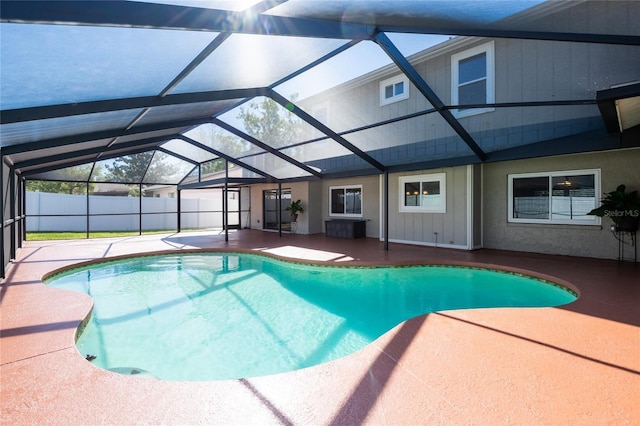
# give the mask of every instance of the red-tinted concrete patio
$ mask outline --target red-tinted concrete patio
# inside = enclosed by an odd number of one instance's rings
[[[346,240],[316,236],[286,235],[247,230],[231,233],[228,244],[220,234],[200,233],[52,242],[25,242],[1,289],[1,423],[5,424],[240,424],[330,425],[500,424],[640,424],[640,267],[611,261],[486,250],[470,252],[391,244],[387,253],[380,242],[370,239]],[[91,310],[91,300],[85,295],[45,287],[40,280],[45,273],[73,263],[132,253],[195,248],[255,249],[283,257],[330,263],[482,263],[509,269],[524,269],[538,275],[552,276],[578,290],[580,298],[572,304],[558,308],[484,309],[427,314],[401,324],[366,348],[340,360],[285,374],[221,382],[172,382],[141,379],[104,371],[87,362],[74,346],[75,329]]]

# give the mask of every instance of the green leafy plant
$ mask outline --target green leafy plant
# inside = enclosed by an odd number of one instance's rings
[[[626,186],[623,184],[618,186],[615,190],[604,194],[604,198],[601,201],[601,206],[590,211],[587,215],[593,215],[601,217],[609,217],[615,225],[617,231],[628,232],[637,232],[640,221],[640,196],[637,190],[629,192],[626,190]]]
[[[304,211],[300,199],[297,199],[299,200],[294,201],[288,206],[286,207],[286,211],[289,211],[291,215],[293,221],[296,221],[299,213],[303,213]]]

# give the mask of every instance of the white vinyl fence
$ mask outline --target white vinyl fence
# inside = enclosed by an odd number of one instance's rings
[[[26,232],[67,231],[87,231],[87,207],[89,216],[89,231],[136,231],[140,229],[140,205],[142,208],[142,230],[177,230],[177,199],[165,197],[158,198],[148,197],[112,196],[85,195],[78,195],[38,192],[26,192]],[[221,195],[205,199],[199,198],[182,198],[181,203],[181,229],[219,229],[223,228],[222,199]],[[228,199],[229,225],[239,225],[238,199]]]
[[[551,201],[551,219],[556,220],[578,219],[583,220],[595,220],[595,216],[590,216],[586,214],[596,207],[596,197],[580,197],[558,196],[552,196]],[[525,219],[549,219],[549,199],[544,197],[516,197],[514,200],[514,217]]]

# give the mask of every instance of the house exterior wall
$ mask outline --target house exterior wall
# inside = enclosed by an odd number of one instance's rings
[[[251,186],[244,186],[240,188],[240,225],[241,229],[247,228],[251,228],[251,216],[253,207],[252,202],[252,190]]]
[[[389,179],[389,241],[396,242],[465,249],[469,247],[468,230],[469,224],[468,183],[469,173],[472,173],[473,167],[460,166],[422,171],[390,174]],[[435,173],[446,173],[446,213],[432,213],[400,212],[399,208],[401,197],[399,178],[403,176],[411,176]]]
[[[507,223],[507,205],[508,199],[507,180],[509,174],[591,169],[601,169],[601,191],[605,193],[613,190],[620,184],[625,184],[629,190],[640,189],[640,148],[540,158],[483,164],[483,240],[485,248],[614,259],[618,257],[618,242],[610,230],[611,220],[603,217],[601,225],[567,225]]]
[[[550,102],[557,100],[586,100],[585,105],[532,107],[523,106],[497,107],[490,111],[459,118],[460,123],[486,153],[587,132],[604,129],[604,122],[594,101],[597,91],[639,80],[640,47],[538,40],[457,37],[409,57],[409,62],[446,104],[452,103],[452,56],[476,47],[491,44],[494,53],[495,103]],[[637,182],[637,163],[628,158],[619,164],[619,159],[630,153],[637,157],[637,151],[619,151],[469,165],[389,174],[389,241],[471,249],[483,247],[610,258],[616,256],[617,243],[603,226],[506,224],[507,174],[517,172],[602,168],[602,191],[611,190],[621,181]],[[409,98],[381,106],[380,83],[402,73],[393,64],[299,102],[299,106],[339,133],[434,108],[411,84]],[[402,167],[408,162],[429,161],[474,154],[438,113],[430,113],[393,123],[344,134],[345,139],[386,165]],[[302,196],[292,194],[294,199],[301,198],[311,213],[304,215],[307,222],[299,228],[307,233],[324,232],[324,221],[329,219],[329,186],[363,185],[363,218],[367,220],[367,236],[383,238],[382,179],[380,175],[365,176],[309,182]],[[612,24],[619,25],[622,32],[630,32],[640,18],[637,11],[608,2],[560,2],[536,11],[549,30],[570,31],[575,22],[581,25],[587,20],[590,27],[606,33],[613,31]],[[447,213],[404,213],[399,210],[399,177],[415,174],[446,172]],[[357,169],[363,162],[352,155],[323,161]],[[310,165],[323,169],[322,159]]]
[[[324,225],[323,219],[325,210],[322,203],[323,186],[320,181],[310,181],[308,184],[308,202],[305,204],[303,203],[308,220],[308,234],[314,234],[323,233]]]
[[[314,208],[315,203],[310,204],[309,199],[309,190],[310,182],[291,182],[282,184],[282,190],[291,189],[291,197],[292,201],[300,199],[305,212],[298,216],[295,232],[301,234],[310,234],[310,215],[307,213]],[[263,222],[263,214],[264,208],[263,191],[268,190],[278,190],[278,184],[260,184],[251,186],[250,195],[250,204],[251,208],[250,215],[250,223],[248,226],[252,229],[264,229]],[[314,224],[311,229],[316,229]]]
[[[605,128],[594,99],[597,91],[639,80],[640,46],[628,46],[537,40],[456,37],[446,42],[408,58],[416,70],[445,103],[452,103],[452,55],[489,43],[493,43],[495,58],[495,103],[577,100],[592,101],[585,105],[532,107],[499,107],[487,112],[458,119],[486,153]],[[411,85],[408,99],[380,106],[380,82],[402,73],[394,64],[299,102],[302,107],[313,115],[316,107],[322,106],[324,123],[337,132],[349,130],[432,108],[431,104]],[[427,161],[462,155],[473,155],[465,143],[436,112],[414,118],[346,134],[345,138],[386,165],[399,165],[417,158]],[[580,25],[587,19],[590,26],[606,33],[612,31],[612,22],[631,32],[635,21],[629,17],[638,15],[638,11],[605,2],[562,2],[568,4],[545,6],[552,14],[540,13],[539,20],[551,30],[566,31],[574,22]]]
[[[330,187],[337,186],[345,186],[362,185],[362,219],[367,221],[366,228],[366,237],[378,238],[380,235],[380,206],[382,202],[379,189],[379,179],[378,175],[365,176],[352,178],[321,180],[321,191],[322,213],[321,220],[322,232],[325,232],[325,221],[336,217],[330,215],[329,208]],[[314,200],[314,204],[320,200]]]
[[[451,103],[451,55],[490,42],[495,44],[495,103],[566,100],[593,100],[597,91],[639,79],[640,46],[615,46],[531,40],[465,38],[452,40],[448,48],[434,57],[414,57],[414,68],[446,103]],[[497,108],[490,112],[459,118],[460,122],[485,152],[490,152],[603,128],[603,122],[596,104],[570,106],[524,107]],[[413,85],[408,99],[380,107],[379,83],[401,72],[394,66],[390,66],[359,84],[347,83],[341,88],[314,97],[301,105],[317,103],[328,106],[328,118],[325,124],[338,132],[433,108]],[[401,161],[404,150],[409,159],[414,151],[404,146],[392,153],[389,148],[402,144],[420,144],[418,155],[434,159],[465,153],[471,154],[468,148],[436,112],[400,122],[346,135],[349,141],[371,153],[385,164],[394,163],[394,155]]]
[[[471,227],[470,233],[472,240],[468,248],[471,249],[475,249],[482,248],[482,244],[483,226],[482,222],[483,212],[482,176],[482,165],[477,164],[470,166],[469,173],[471,182],[467,181],[470,188],[467,189],[471,191],[470,197],[471,207],[470,209],[471,217],[467,219]]]

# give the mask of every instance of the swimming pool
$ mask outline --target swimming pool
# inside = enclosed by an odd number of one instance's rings
[[[48,285],[86,293],[95,300],[92,315],[79,335],[76,346],[82,355],[92,354],[96,366],[120,372],[142,371],[164,380],[216,380],[251,377],[296,370],[343,357],[362,348],[404,320],[427,313],[445,310],[490,307],[533,307],[556,306],[572,302],[578,297],[568,289],[527,276],[479,268],[442,266],[369,267],[318,266],[287,262],[255,254],[201,252],[144,256],[89,265],[57,274],[45,280]]]

